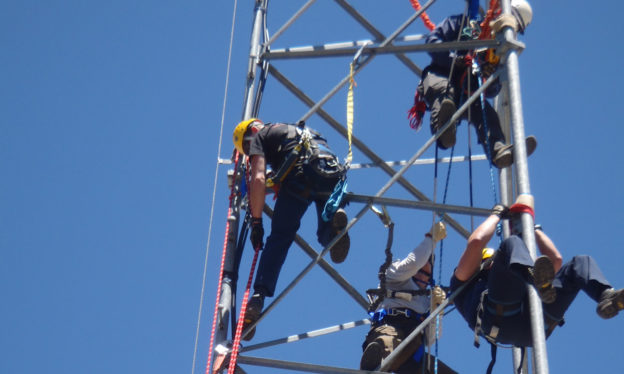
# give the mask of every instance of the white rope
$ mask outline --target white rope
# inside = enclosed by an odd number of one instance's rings
[[[201,292],[200,297],[195,339],[191,374],[194,374],[195,370],[198,347],[199,334],[200,328],[200,323],[202,315],[202,309],[205,292],[205,288],[207,275],[207,268],[209,255],[210,241],[211,237],[214,212],[214,207],[218,180],[219,162],[217,161],[215,169],[215,173],[210,213],[208,234],[202,280]],[[221,151],[225,112],[226,108],[229,83],[229,79],[233,41],[234,32],[237,7],[237,0],[234,0],[232,20],[232,25],[231,29],[227,65],[222,111],[220,129],[219,141],[217,153],[217,160],[222,152]]]

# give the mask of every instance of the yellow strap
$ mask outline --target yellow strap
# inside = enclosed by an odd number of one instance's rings
[[[349,85],[347,101],[347,119],[348,141],[349,145],[348,154],[346,159],[346,163],[350,164],[352,160],[352,132],[353,124],[354,110],[353,89],[356,84],[354,80],[354,65],[353,61],[350,65],[350,70]]]

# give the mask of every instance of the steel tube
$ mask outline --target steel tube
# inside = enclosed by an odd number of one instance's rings
[[[346,201],[353,202],[379,204],[388,206],[403,207],[431,211],[438,213],[446,212],[447,213],[454,213],[486,217],[491,214],[491,209],[469,207],[428,202],[408,200],[384,197],[377,196],[363,195],[349,193],[344,197]]]
[[[513,150],[517,184],[519,194],[531,194],[530,188],[525,138],[520,85],[518,56],[516,50],[510,49],[505,62],[509,92],[511,127],[515,146]],[[529,301],[531,321],[531,329],[533,340],[533,348],[535,363],[534,371],[538,374],[549,374],[542,309],[541,301],[535,289],[531,286],[527,286]],[[536,246],[533,217],[527,213],[522,213],[523,239],[532,257],[536,258]],[[515,40],[515,31],[510,27],[506,27],[501,35],[504,40],[509,41]],[[501,4],[503,14],[511,14],[510,0],[503,0]]]
[[[390,45],[368,46],[363,49],[362,56],[369,56],[379,54],[392,54],[414,52],[431,52],[448,50],[467,49],[496,48],[501,47],[501,42],[494,39],[487,40],[477,40],[457,42],[449,42],[430,44]],[[351,45],[340,48],[333,48],[331,46],[307,46],[268,51],[262,54],[262,58],[268,60],[290,59],[324,57],[345,57],[352,56],[359,50],[358,41],[348,43]]]
[[[269,41],[263,46],[268,49],[269,46],[285,31],[317,0],[310,0],[305,4],[277,31],[274,35],[270,37]]]

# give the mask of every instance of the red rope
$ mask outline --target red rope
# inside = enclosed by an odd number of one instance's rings
[[[242,332],[243,325],[244,321],[244,317],[246,312],[250,290],[252,282],[256,264],[260,248],[255,249],[254,257],[252,262],[251,269],[246,288],[243,298],[241,308],[238,319],[235,336],[233,344],[233,348],[230,359],[228,370],[228,374],[234,374],[235,372],[236,364]]]
[[[434,29],[435,29],[435,25],[430,19],[426,12],[423,12],[420,17],[425,25],[430,31]],[[413,8],[417,11],[421,10],[421,6],[418,0],[410,0],[410,2]]]
[[[500,0],[490,0],[489,8],[483,21],[480,26],[482,31],[479,36],[479,39],[491,39],[491,32],[490,23],[494,17],[499,15],[501,11],[500,6]]]
[[[210,374],[210,368],[212,357],[213,348],[218,312],[219,302],[221,294],[222,282],[226,255],[229,229],[229,220],[226,220],[225,237],[221,260],[219,276],[218,281],[218,286],[216,296],[216,301],[214,310],[209,349],[209,354],[207,362],[206,370],[206,374]],[[229,217],[231,213],[232,209],[231,205],[233,196],[234,186],[232,188],[229,200],[230,200],[227,217]],[[240,153],[236,152],[235,161],[235,169],[237,169],[238,165],[239,158],[239,154]]]

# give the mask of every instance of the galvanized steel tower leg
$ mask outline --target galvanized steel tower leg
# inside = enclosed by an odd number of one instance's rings
[[[516,50],[511,50],[508,55],[505,64],[507,75],[507,82],[509,90],[510,114],[512,133],[515,145],[513,150],[517,184],[519,194],[531,194],[530,188],[524,128],[520,86],[518,56]],[[529,300],[535,364],[534,371],[539,374],[548,374],[548,368],[542,307],[540,298],[533,287],[528,286]],[[529,214],[522,213],[523,239],[532,257],[536,258],[536,246],[533,217]],[[508,42],[512,42],[515,38],[514,31],[511,27],[506,27],[501,37]],[[510,0],[503,0],[501,4],[503,14],[511,14]]]
[[[240,223],[241,199],[239,187],[244,176],[243,164],[242,160],[234,172],[234,192],[231,204],[231,214],[228,218],[229,228],[227,235],[227,247],[224,268],[224,276],[219,303],[219,310],[217,318],[217,327],[215,338],[216,346],[225,346],[227,341],[228,321],[236,302],[236,297],[233,291],[236,287],[240,258],[237,254],[238,245],[237,241]],[[247,119],[252,117],[257,113],[253,113],[256,82],[256,70],[258,66],[259,57],[262,51],[261,39],[264,33],[264,20],[268,0],[256,0],[254,21],[250,44],[249,62],[242,119]],[[239,249],[242,250],[242,244]]]

